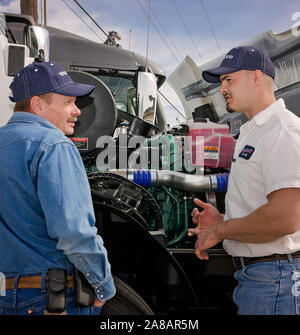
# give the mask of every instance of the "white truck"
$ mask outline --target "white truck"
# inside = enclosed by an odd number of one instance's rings
[[[194,226],[190,216],[194,196],[213,204],[224,213],[224,201],[233,147],[233,137],[227,124],[196,120],[168,129],[157,91],[166,79],[164,72],[152,61],[134,52],[93,42],[79,36],[51,27],[37,27],[30,16],[3,13],[1,17],[0,46],[0,74],[1,82],[0,101],[2,108],[0,115],[0,126],[6,123],[12,113],[12,104],[9,99],[10,91],[8,87],[13,77],[21,68],[34,61],[50,60],[61,64],[74,80],[97,86],[92,96],[77,100],[79,108],[88,110],[79,117],[72,139],[80,152],[89,178],[95,211],[97,228],[105,243],[117,288],[117,295],[106,304],[103,310],[103,314],[147,314],[192,313],[204,311],[217,311],[229,314],[236,313],[231,297],[235,284],[232,261],[220,244],[209,250],[210,260],[202,263],[194,254],[195,239],[187,236],[187,229]],[[214,139],[216,144],[195,143],[183,150],[186,134],[201,132],[205,129],[216,132]],[[117,150],[113,156],[105,156],[107,147],[101,146],[100,139],[106,136],[112,140],[105,144],[115,146]],[[206,155],[203,160],[193,162],[193,154],[199,150]],[[142,157],[146,157],[144,169],[138,169]],[[154,155],[157,159],[157,166],[154,171],[151,167]],[[127,144],[136,140],[138,146],[129,148]],[[125,151],[126,164],[123,168],[121,160]],[[226,150],[218,145],[224,141]]]

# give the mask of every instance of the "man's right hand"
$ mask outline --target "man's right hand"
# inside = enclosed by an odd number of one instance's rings
[[[94,304],[92,304],[96,307],[100,307],[104,305],[106,301],[101,301],[95,297],[94,300]]]

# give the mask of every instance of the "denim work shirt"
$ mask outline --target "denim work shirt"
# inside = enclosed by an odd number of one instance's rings
[[[0,129],[0,271],[7,275],[25,275],[44,272],[51,268],[62,268],[72,272],[72,264],[83,273],[95,290],[96,297],[103,301],[112,297],[116,293],[105,248],[95,226],[95,217],[89,184],[83,163],[78,150],[72,142],[57,128],[46,120],[34,114],[23,112],[15,112],[7,124]]]

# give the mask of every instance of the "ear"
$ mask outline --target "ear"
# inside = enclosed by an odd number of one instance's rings
[[[41,99],[38,96],[34,96],[31,98],[30,105],[31,112],[37,115],[40,115],[41,117],[43,110],[42,103]]]
[[[253,76],[254,80],[253,78],[254,85],[255,87],[259,87],[261,84],[263,79],[263,75],[261,71],[259,70],[255,70],[254,73],[254,78]]]

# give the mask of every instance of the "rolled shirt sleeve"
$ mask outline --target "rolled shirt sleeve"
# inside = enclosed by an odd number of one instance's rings
[[[91,197],[89,184],[81,157],[76,147],[72,143],[62,142],[47,147],[42,153],[38,163],[37,180],[37,191],[45,217],[46,224],[49,237],[57,241],[56,248],[64,253],[75,267],[84,274],[88,281],[94,288],[96,297],[102,301],[109,299],[116,293],[115,289],[109,263],[107,257],[107,252],[103,244],[103,240],[97,233],[97,229],[95,226],[95,216]]]

